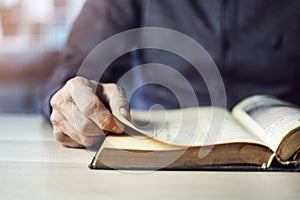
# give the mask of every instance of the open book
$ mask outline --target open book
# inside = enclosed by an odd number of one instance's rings
[[[118,120],[126,126],[125,135],[108,135],[96,154],[90,166],[92,169],[102,168],[123,169],[197,169],[215,167],[252,168],[267,169],[272,168],[272,165],[299,167],[300,159],[300,108],[292,104],[280,100],[270,96],[254,96],[244,100],[234,107],[231,113],[227,109],[216,107],[197,107],[175,110],[131,111],[132,120],[128,121],[118,113],[113,113]]]

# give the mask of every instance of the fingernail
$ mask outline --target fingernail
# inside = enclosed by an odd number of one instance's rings
[[[120,112],[123,117],[128,118],[129,116],[129,112],[124,108],[120,108]]]

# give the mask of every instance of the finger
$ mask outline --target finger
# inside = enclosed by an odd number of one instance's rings
[[[68,123],[65,123],[64,126],[69,132],[70,130],[70,134],[68,134],[70,137],[71,138],[80,144],[87,148],[88,148],[97,144],[101,141],[102,141],[102,139],[101,135],[91,136],[87,136],[83,134],[79,134],[81,133]]]
[[[72,140],[75,142],[79,145],[83,145],[82,144],[79,137],[75,132],[74,128],[72,126],[68,125],[68,123],[63,115],[56,110],[53,110],[50,119],[53,125],[54,129],[54,134],[57,140],[61,142],[65,142],[65,139],[68,143],[70,138]],[[65,138],[66,137],[68,138]]]
[[[77,132],[74,128],[75,127],[71,125],[64,116],[64,115],[59,112],[60,111],[54,110],[53,111],[51,117],[51,121],[53,125],[58,126],[62,129],[63,132],[67,134],[70,138],[77,142],[77,143],[82,144]],[[73,121],[72,119],[71,121]]]
[[[87,147],[87,148],[99,143],[103,138],[98,135],[96,136],[85,136],[80,134],[64,117],[56,111],[54,111],[54,115],[56,115],[62,119],[59,124],[59,126],[55,126],[55,134],[58,141],[62,142],[65,146],[74,147]],[[74,142],[78,144],[76,146]]]
[[[54,108],[50,117],[50,120],[53,126],[60,126],[61,122],[64,120],[63,116],[56,110]]]
[[[93,146],[103,140],[104,133],[95,123],[84,116],[73,103],[69,101],[69,102],[65,103],[64,105],[64,109],[61,109],[62,113],[56,110],[53,110],[53,112],[51,116],[51,120],[53,124],[60,127],[64,133],[76,142],[86,147],[90,147]]]
[[[126,97],[125,91],[120,87],[115,84],[102,84],[103,88],[103,95],[107,97],[107,100],[110,107],[112,111],[112,113],[117,112],[127,119],[130,120],[130,108],[129,103]]]
[[[90,87],[89,83],[84,78],[83,80],[79,79],[79,81],[74,81],[71,85],[73,88],[73,92],[71,93],[71,97],[81,113],[96,123],[96,125],[100,127],[103,131],[104,130],[117,133],[123,133],[124,128],[123,125],[117,123],[115,119],[112,114],[105,106],[95,94],[95,88]]]
[[[56,140],[62,143],[64,146],[72,148],[80,148],[84,147],[84,146],[76,142],[66,135],[62,130],[60,126],[54,126],[53,128],[53,132]]]
[[[104,132],[98,127],[95,124],[95,123],[88,119],[83,116],[80,112],[76,111],[74,111],[80,113],[78,114],[69,114],[66,116],[78,116],[73,119],[69,120],[75,122],[75,124],[71,124],[68,120],[64,120],[63,123],[64,130],[65,134],[68,130],[68,136],[77,142],[85,146],[85,147],[89,147],[93,146],[103,140],[101,136],[104,136]],[[66,106],[66,110],[73,110],[70,108],[68,108],[72,106]],[[77,106],[73,106],[72,105],[73,109],[77,110]]]

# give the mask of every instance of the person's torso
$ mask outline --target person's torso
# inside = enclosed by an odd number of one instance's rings
[[[244,1],[236,0],[180,0],[176,1],[168,0],[145,0],[140,2],[140,17],[139,21],[141,27],[162,27],[178,31],[187,35],[203,46],[215,62],[222,76],[226,88],[228,107],[232,106],[245,97],[256,94],[270,94],[300,104],[300,82],[298,78],[300,73],[300,1],[295,0],[285,1],[279,0],[275,1],[259,0]],[[192,85],[197,95],[200,105],[210,105],[209,93],[201,77],[187,61],[169,52],[150,49],[141,51],[141,64],[150,63],[161,63],[172,67],[185,76]],[[144,100],[148,100],[149,104],[165,102],[168,108],[177,107],[178,103],[167,89],[153,84],[143,91]],[[174,87],[180,87],[181,83],[173,80]],[[159,74],[152,73],[158,77]]]

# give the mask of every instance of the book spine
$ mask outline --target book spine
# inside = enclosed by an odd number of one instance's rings
[[[274,158],[276,158],[276,154],[274,152],[270,157],[268,163],[266,164],[264,163],[262,167],[265,168],[270,168],[273,162]]]

